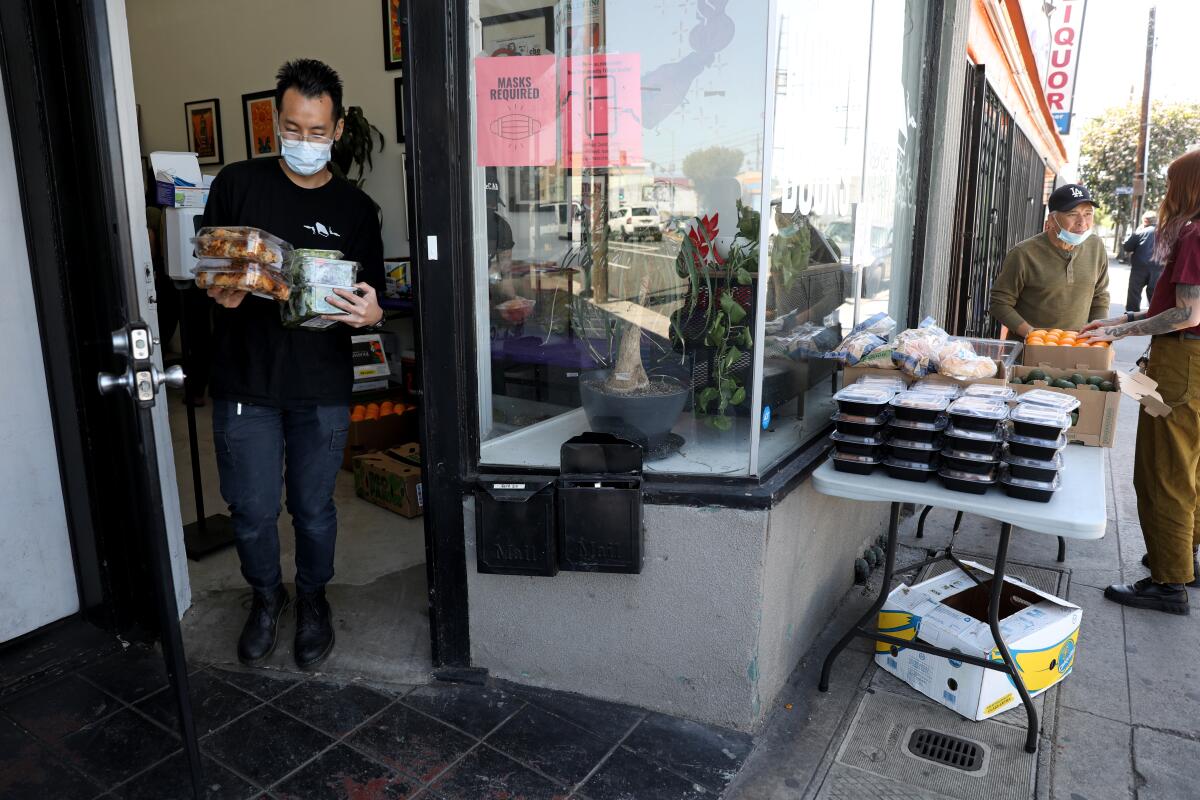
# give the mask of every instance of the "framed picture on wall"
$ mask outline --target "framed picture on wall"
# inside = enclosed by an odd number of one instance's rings
[[[482,49],[486,56],[533,56],[553,52],[553,5],[542,8],[499,15],[482,19]]]
[[[403,39],[405,20],[402,6],[405,0],[382,0],[384,30],[385,70],[403,69]]]
[[[404,108],[403,103],[403,77],[398,77],[394,79],[394,95],[397,138],[397,142],[403,144],[405,141]]]
[[[221,165],[223,161],[219,100],[215,98],[185,103],[185,113],[187,124],[187,134],[188,150],[197,153],[199,165]]]
[[[277,111],[274,89],[242,95],[242,106],[247,157],[251,159],[277,156],[281,153],[276,121]]]

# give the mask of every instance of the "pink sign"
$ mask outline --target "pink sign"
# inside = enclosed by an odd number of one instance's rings
[[[556,92],[555,58],[552,54],[543,56],[479,57],[475,60],[476,82],[477,162],[481,166],[538,166],[553,165],[556,160]]]
[[[621,166],[640,161],[642,157],[642,112],[639,53],[610,55],[576,56],[561,59],[562,73],[559,84],[559,102],[562,113],[564,136],[564,161],[567,165],[594,168]]]

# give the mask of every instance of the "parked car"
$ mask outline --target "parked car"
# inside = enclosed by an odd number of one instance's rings
[[[663,227],[658,210],[652,206],[619,207],[610,217],[609,222],[610,235],[619,236],[624,241],[629,241],[632,237],[640,240],[651,238],[661,242],[663,234]]]

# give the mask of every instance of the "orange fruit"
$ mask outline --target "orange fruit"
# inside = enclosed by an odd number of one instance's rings
[[[1045,340],[1041,338],[1032,338],[1026,340],[1026,345],[1037,346],[1045,346]]]
[[[1060,335],[1064,333],[1063,329],[1059,329],[1055,328],[1056,329],[1051,329],[1047,332],[1050,334],[1055,334]]]

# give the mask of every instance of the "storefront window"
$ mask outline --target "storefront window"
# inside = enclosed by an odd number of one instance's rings
[[[924,0],[899,0],[882,3],[869,0],[779,0],[769,226],[770,275],[766,290],[763,404],[774,408],[772,423],[762,434],[757,464],[761,472],[825,429],[833,409],[835,362],[816,355],[831,349],[857,321],[881,310],[902,321],[905,315],[915,208],[913,188],[917,164],[920,71],[924,50]]]
[[[643,444],[647,471],[737,476],[761,472],[820,432],[828,422],[834,364],[811,354],[876,307],[900,315],[911,247],[911,175],[916,163],[917,92],[923,24],[918,2],[780,0],[775,21],[762,0],[472,0],[477,53],[472,74],[476,329],[482,465],[556,468],[562,442],[588,429],[618,433]]]

